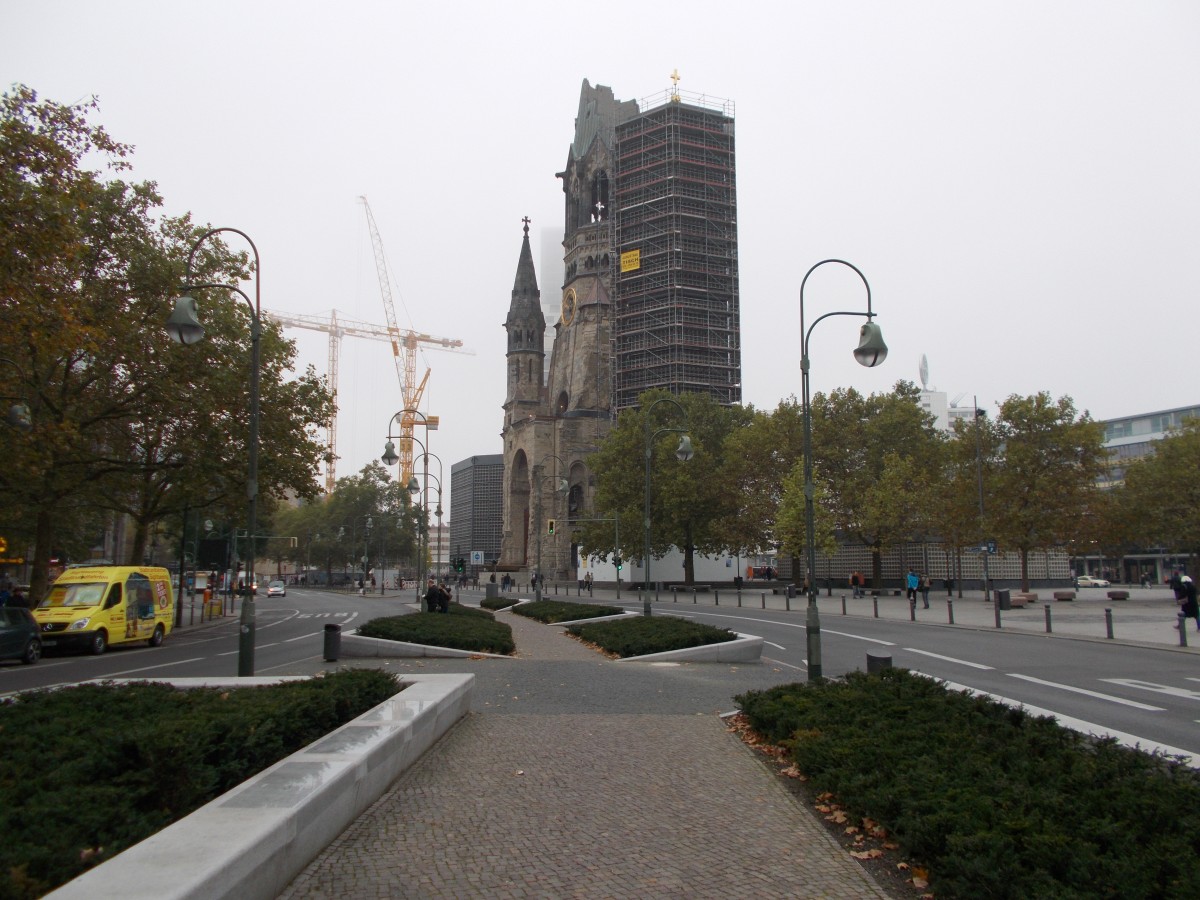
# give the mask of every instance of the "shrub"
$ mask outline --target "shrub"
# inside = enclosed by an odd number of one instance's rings
[[[736,639],[736,634],[728,630],[669,616],[629,618],[611,622],[583,623],[568,627],[568,632],[622,658],[708,645]]]
[[[567,602],[546,599],[523,604],[512,610],[517,614],[549,624],[599,617],[618,615],[625,611],[619,607]]]
[[[511,628],[506,624],[496,622],[490,613],[463,607],[456,614],[452,603],[452,614],[423,613],[373,619],[361,627],[357,633],[363,636],[477,652],[512,655],[515,649]]]
[[[491,610],[498,610],[510,607],[517,603],[519,598],[513,596],[501,595],[496,597],[486,598],[481,601],[481,607]]]
[[[55,691],[27,693],[0,703],[0,733],[5,739],[0,768],[0,897],[36,898],[110,858],[393,695],[400,689],[394,677],[377,669],[337,672],[321,678],[266,687],[181,690],[165,684],[83,685]]]
[[[874,675],[853,672],[843,680],[790,685],[735,698],[754,728],[787,748],[815,789],[832,792],[850,812],[880,821],[908,854],[931,867],[930,886],[939,897],[1200,897],[1200,773],[1147,753],[1121,747],[1111,740],[1093,741],[1054,722],[990,700],[948,690],[940,683],[897,669]]]

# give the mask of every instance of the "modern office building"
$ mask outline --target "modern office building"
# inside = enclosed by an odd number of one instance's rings
[[[453,464],[451,468],[451,503],[448,542],[443,550],[442,561],[464,555],[468,562],[468,572],[475,572],[480,565],[471,566],[472,553],[479,553],[485,567],[493,565],[500,555],[502,523],[502,489],[504,470],[504,458],[502,453],[472,457]]]
[[[1180,427],[1186,419],[1200,417],[1200,406],[1191,406],[1135,415],[1127,417],[1104,420],[1104,446],[1110,453],[1102,487],[1114,487],[1123,483],[1126,468],[1130,462],[1151,453],[1154,443],[1166,437],[1171,430]]]

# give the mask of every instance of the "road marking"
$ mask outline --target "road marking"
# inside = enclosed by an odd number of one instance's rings
[[[322,636],[322,632],[316,632],[284,640],[283,643],[287,643],[310,639]]]
[[[938,659],[949,662],[984,670],[992,670],[994,667],[951,657],[914,648],[902,648],[906,651]]]
[[[202,661],[205,658],[193,658],[166,663],[118,671],[94,678],[89,680],[101,680],[113,677],[126,675],[134,673],[167,667],[198,661]]]
[[[1149,705],[1138,702],[1069,685],[1053,682],[1015,673],[1007,673],[1012,677],[1034,683],[1117,703],[1148,711],[1164,711],[1163,708]]]
[[[1196,700],[1200,700],[1200,691],[1191,690],[1132,679],[1099,679],[1103,681],[1133,688],[1166,694],[1172,696]]]
[[[1147,752],[1157,753],[1172,757],[1180,757],[1185,764],[1193,768],[1200,768],[1200,754],[1195,752],[1152,741],[1124,732],[1106,728],[1100,725],[1060,714],[1051,710],[1030,705],[1010,698],[951,682],[941,681],[948,689],[965,692],[974,696],[983,696],[1012,707],[1022,709],[1032,715],[1050,717],[1065,727],[1094,737],[1115,739],[1121,745]]]
[[[735,619],[742,621],[759,622],[770,625],[794,628],[806,628],[806,623],[781,622],[745,616],[735,616],[701,612],[688,614],[665,611],[669,615],[675,615],[681,618],[693,618],[700,616],[708,618]],[[895,646],[895,642],[871,638],[826,628],[822,628],[821,632],[887,646]]]
[[[772,664],[782,666],[799,671],[802,671],[803,667],[779,660],[767,657],[763,657],[763,659]]]
[[[771,642],[764,640],[764,644],[773,647],[782,651],[786,652],[787,648],[781,645]]]

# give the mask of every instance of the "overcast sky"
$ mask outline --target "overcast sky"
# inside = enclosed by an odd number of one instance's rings
[[[813,392],[853,385],[863,392],[886,391],[900,378],[919,383],[920,355],[928,355],[930,386],[989,408],[1009,396],[1046,390],[1100,419],[1195,404],[1200,282],[1200,2],[1149,0],[854,2],[543,2],[370,3],[0,0],[0,86],[25,83],[53,101],[101,100],[95,121],[135,148],[133,178],[157,181],[168,212],[246,231],[259,246],[265,309],[386,324],[361,194],[368,197],[386,247],[400,327],[461,340],[471,355],[424,351],[417,366],[433,368],[422,409],[442,419],[429,448],[442,459],[447,492],[453,462],[501,450],[506,316],[525,217],[531,217],[538,276],[544,274],[542,229],[563,229],[561,183],[582,80],[611,86],[619,99],[645,99],[665,91],[676,68],[682,89],[735,102],[744,401],[767,410],[800,391],[799,287],[805,271],[823,258],[843,257],[864,271],[890,353],[884,366],[868,371],[853,362],[858,320],[829,318],[812,333]],[[391,415],[403,406],[390,349],[385,343],[346,337],[341,350],[338,476],[352,474],[381,453]],[[865,290],[851,270],[831,264],[812,276],[805,291],[806,315],[865,307]],[[326,372],[329,340],[323,333],[290,329],[303,363]],[[561,285],[541,283],[544,298],[557,298]]]

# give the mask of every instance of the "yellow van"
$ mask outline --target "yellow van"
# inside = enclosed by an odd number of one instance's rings
[[[74,647],[87,649],[93,654],[103,654],[109,645],[144,640],[152,647],[158,647],[174,626],[174,602],[170,573],[162,567],[90,566],[68,569],[61,574],[33,612],[41,633],[43,647],[52,648]]]

